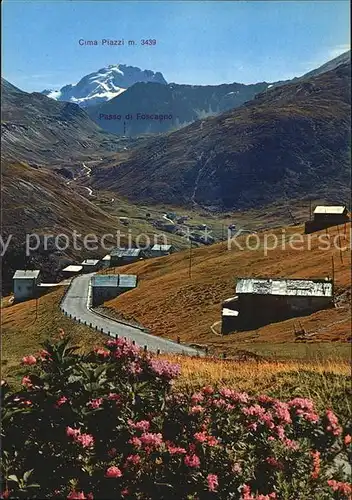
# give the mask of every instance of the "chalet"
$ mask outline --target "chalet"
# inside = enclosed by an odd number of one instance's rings
[[[347,208],[343,205],[338,206],[318,206],[314,209],[313,216],[313,220],[307,221],[305,225],[305,234],[310,233],[321,230],[326,228],[343,224],[350,221]]]
[[[28,299],[36,297],[37,286],[40,282],[40,270],[17,270],[14,275],[13,278],[14,300],[17,302]]]
[[[108,253],[106,256],[105,255],[101,261],[101,267],[103,268],[107,268],[111,267],[111,257]]]
[[[76,276],[83,271],[83,266],[81,265],[70,265],[61,270],[64,278],[68,278]]]
[[[83,272],[95,272],[97,269],[98,271],[100,261],[97,259],[85,259],[81,264],[83,268]]]
[[[133,248],[127,248],[129,249],[121,248],[117,248],[112,250],[110,254],[111,260],[111,266],[117,265],[124,265],[136,262],[143,258],[143,253],[141,249]]]
[[[172,245],[168,245],[156,244],[151,248],[150,253],[152,257],[156,257],[165,256],[171,254],[173,251],[174,250]]]
[[[227,333],[237,330],[253,329],[266,324],[282,321],[291,317],[307,315],[319,310],[333,307],[333,282],[327,278],[323,279],[294,279],[242,278],[237,281],[236,288],[236,296],[226,300],[222,305],[222,332]]]
[[[92,298],[92,305],[97,306],[108,300],[112,299],[120,294],[133,289],[137,286],[137,275],[121,275],[116,274],[106,275],[96,275],[92,276],[91,280]]]

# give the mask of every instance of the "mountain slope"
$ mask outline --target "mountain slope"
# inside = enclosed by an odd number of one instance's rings
[[[341,65],[348,64],[350,64],[351,56],[351,51],[349,50],[340,55],[324,64],[317,68],[307,73],[302,77],[300,78],[310,78],[314,76],[317,76],[326,72],[334,69]]]
[[[82,107],[87,107],[98,104],[111,99],[117,96],[133,85],[138,82],[153,82],[163,84],[167,83],[163,76],[160,72],[154,72],[150,70],[142,70],[136,67],[119,64],[115,65],[110,65],[97,71],[85,76],[76,85],[66,85],[57,91],[45,90],[42,93],[58,101],[68,101],[78,104]]]
[[[303,226],[293,226],[257,233],[261,246],[255,250],[251,238],[246,246],[246,236],[237,237],[238,248],[232,241],[230,248],[222,243],[193,250],[191,262],[189,251],[180,252],[166,257],[144,261],[120,268],[118,272],[138,274],[139,286],[134,290],[108,301],[103,305],[129,320],[135,320],[150,329],[153,334],[176,340],[179,336],[182,342],[188,343],[193,342],[205,344],[217,351],[233,353],[241,342],[241,348],[248,349],[267,343],[265,350],[272,348],[269,344],[292,342],[292,353],[296,353],[300,346],[295,340],[294,332],[301,324],[311,336],[310,341],[347,341],[350,336],[350,319],[351,255],[348,250],[350,241],[350,227],[343,235],[340,229],[341,247],[347,246],[342,260],[338,249],[331,244],[331,249],[322,251],[317,239],[323,235],[325,231],[312,235],[311,248],[309,242],[310,236],[303,234]],[[220,327],[213,324],[221,319],[221,304],[225,298],[233,297],[235,282],[239,277],[306,278],[322,278],[331,275],[331,259],[333,255],[334,259],[335,298],[339,306],[335,309],[323,310],[305,317],[295,318],[265,326],[251,331],[221,336],[211,330],[212,324],[218,332]],[[272,241],[274,233],[281,242],[284,229],[286,241],[288,237],[297,243],[297,234],[303,238],[300,251],[292,242],[292,247],[279,244],[264,254],[262,245],[265,237]],[[339,234],[335,228],[329,228],[331,243]]]
[[[40,93],[29,93],[21,91],[2,78],[1,114],[2,150],[2,157],[13,160],[22,160],[44,164],[49,162],[74,159],[80,156],[84,156],[90,153],[98,154],[104,150],[116,150],[117,138],[108,134],[100,129],[78,105],[69,103],[61,103],[47,97]]]
[[[96,186],[114,188],[121,194],[135,200],[159,203],[211,206],[223,209],[261,206],[276,200],[306,196],[349,196],[350,90],[350,65],[345,64],[331,71],[305,81],[285,85],[271,89],[239,108],[221,115],[196,122],[189,126],[163,137],[158,138],[132,153],[128,161],[118,164],[111,163],[104,168],[96,170],[95,179]]]
[[[89,110],[89,114],[99,126],[110,132],[132,136],[141,134],[166,132],[186,125],[204,117],[214,115],[239,106],[246,101],[253,99],[255,95],[267,89],[269,84],[264,82],[251,85],[247,85],[235,83],[231,84],[205,86],[169,84],[165,85],[153,83],[137,83],[122,94],[111,100]],[[148,119],[145,115],[164,115],[163,119]],[[109,115],[120,115],[122,119],[109,119]],[[132,118],[123,120],[128,113]]]
[[[34,168],[22,163],[10,163],[3,160],[2,165],[1,193],[2,201],[2,234],[3,242],[9,241],[9,246],[5,254],[2,258],[3,276],[3,281],[5,288],[10,288],[13,271],[23,266],[38,265],[44,270],[44,277],[55,280],[59,270],[68,259],[73,259],[79,262],[92,253],[84,249],[82,242],[85,235],[94,233],[98,237],[119,228],[118,220],[108,215],[84,197],[79,195],[52,171],[45,168]],[[26,258],[25,251],[26,234],[33,249],[37,241],[35,236],[30,234],[37,234],[41,244],[37,251],[32,251]],[[54,238],[65,233],[69,238],[68,249],[63,249],[65,241],[58,239],[57,245],[52,243]],[[52,235],[45,250],[43,235]],[[74,230],[78,233],[77,240],[77,249],[74,245],[73,234]],[[99,245],[98,254],[104,254],[104,250]]]

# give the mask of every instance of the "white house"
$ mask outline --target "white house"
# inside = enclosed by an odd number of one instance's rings
[[[16,302],[36,297],[36,288],[40,281],[40,270],[17,270],[13,276],[13,280],[14,298]]]

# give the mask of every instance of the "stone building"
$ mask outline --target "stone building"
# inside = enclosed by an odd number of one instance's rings
[[[305,234],[310,233],[324,229],[330,227],[339,225],[344,224],[350,221],[350,220],[346,206],[340,205],[342,206],[318,206],[314,209],[313,216],[313,220],[307,221],[305,224]]]
[[[222,333],[228,333],[238,330],[250,330],[267,324],[285,320],[291,317],[308,315],[316,311],[334,306],[333,299],[333,282],[328,279],[294,279],[242,278],[237,281],[236,288],[236,296],[225,301],[222,306]]]
[[[36,297],[37,290],[37,286],[40,282],[40,270],[17,270],[14,275],[13,278],[14,300],[17,302]]]

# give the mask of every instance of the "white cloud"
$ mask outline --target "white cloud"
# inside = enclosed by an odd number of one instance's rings
[[[331,59],[332,59],[349,50],[350,50],[350,44],[340,44],[329,50],[328,54],[328,58]]]

